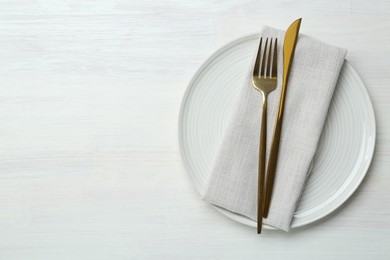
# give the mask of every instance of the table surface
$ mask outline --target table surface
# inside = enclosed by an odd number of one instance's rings
[[[0,4],[0,224],[0,259],[260,259],[390,259],[390,159],[390,72],[390,1],[383,0],[315,1],[304,0],[246,1],[156,1],[2,0]],[[262,23],[284,29],[297,17],[303,17],[301,32],[349,50],[347,57],[363,78],[373,102],[377,121],[377,140],[375,154],[367,176],[357,192],[334,214],[309,226],[286,233],[281,231],[267,231],[261,236],[257,236],[254,229],[228,219],[200,200],[185,169],[179,153],[177,130],[179,109],[186,86],[197,69],[211,53],[233,39],[258,31]]]

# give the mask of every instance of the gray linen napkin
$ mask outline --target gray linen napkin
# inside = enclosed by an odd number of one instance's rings
[[[292,65],[286,97],[283,124],[278,162],[271,205],[268,218],[264,220],[264,223],[285,231],[289,231],[293,216],[303,190],[323,127],[332,97],[346,54],[346,50],[323,43],[300,33],[298,40]],[[211,173],[206,190],[202,195],[202,199],[216,205],[256,220],[257,204],[257,184],[259,140],[262,98],[260,93],[251,86],[251,77],[257,49],[253,49],[253,61],[250,66],[232,117],[225,134]],[[283,67],[283,48],[284,32],[268,27],[264,27],[260,37],[278,37],[278,88],[268,96],[267,159],[270,148],[281,89],[281,83]]]

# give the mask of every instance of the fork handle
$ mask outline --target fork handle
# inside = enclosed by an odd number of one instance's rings
[[[262,115],[260,131],[259,157],[258,170],[258,194],[257,203],[258,201],[257,210],[257,233],[260,234],[262,227],[263,214],[265,203],[265,179],[266,157],[266,147],[267,125],[267,96],[264,92],[263,94]]]

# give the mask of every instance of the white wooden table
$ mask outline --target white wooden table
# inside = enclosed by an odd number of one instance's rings
[[[307,0],[245,1],[155,1],[5,0],[0,3],[0,259],[301,259],[390,259],[390,43],[390,2],[386,0],[312,1]],[[229,220],[199,199],[180,157],[177,134],[177,123],[180,104],[187,84],[201,63],[218,48],[237,37],[256,32],[261,24],[284,28],[297,17],[303,17],[301,31],[332,44],[348,48],[348,58],[366,83],[375,108],[377,123],[377,146],[370,170],[362,185],[346,204],[329,217],[314,224],[291,232],[269,231],[258,237],[255,230]]]

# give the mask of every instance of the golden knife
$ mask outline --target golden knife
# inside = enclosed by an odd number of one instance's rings
[[[283,57],[284,61],[281,96],[280,97],[279,108],[277,116],[274,130],[273,137],[268,164],[267,173],[265,202],[263,216],[265,218],[267,218],[269,210],[271,200],[274,181],[277,163],[279,148],[280,138],[282,126],[284,106],[288,82],[289,75],[291,67],[299,32],[301,22],[301,18],[292,23],[287,30],[285,34],[284,40],[283,51]]]

